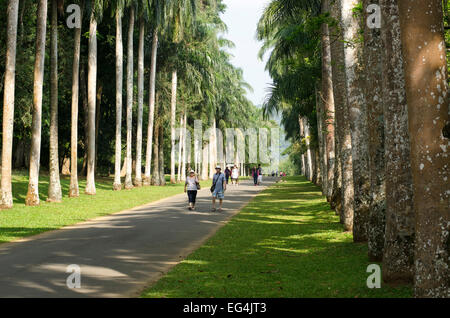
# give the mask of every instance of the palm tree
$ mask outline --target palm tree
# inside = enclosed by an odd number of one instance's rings
[[[326,132],[324,140],[326,156],[326,165],[327,169],[326,174],[326,192],[327,200],[330,201],[332,193],[334,177],[334,169],[335,155],[334,144],[335,146],[334,137],[334,103],[332,79],[331,52],[330,45],[330,35],[328,23],[323,23],[321,28],[322,38],[322,76],[321,97],[323,104],[323,111],[324,129]],[[329,0],[322,0],[322,14],[329,14]]]
[[[51,61],[50,70],[51,93],[50,100],[50,160],[48,197],[47,201],[54,202],[61,202],[62,196],[59,172],[58,145],[58,20],[58,5],[57,0],[51,0],[51,44],[50,57]]]
[[[385,229],[385,161],[384,138],[384,129],[382,89],[382,52],[384,51],[379,30],[369,28],[365,22],[364,29],[364,52],[365,86],[365,100],[367,101],[369,153],[370,191],[372,200],[370,200],[368,226],[368,241],[369,259],[372,261],[381,261],[384,247]],[[367,8],[368,4],[379,4],[379,0],[363,0],[363,8]]]
[[[95,178],[95,156],[96,142],[95,138],[96,130],[96,111],[97,77],[97,21],[102,9],[103,2],[97,1],[92,4],[91,9],[89,36],[88,61],[88,138],[87,173],[85,193],[89,195],[96,195]]]
[[[133,3],[130,7],[129,16],[128,34],[127,45],[127,115],[126,120],[127,124],[126,159],[126,168],[125,185],[125,189],[129,189],[133,188],[132,177],[132,121],[133,93],[133,64],[134,58],[133,45],[134,23],[135,15],[134,6]]]
[[[147,133],[146,156],[144,179],[144,185],[150,185],[151,181],[150,179],[151,171],[152,148],[154,124],[155,100],[156,74],[157,55],[158,43],[158,34],[163,26],[162,24],[166,17],[166,13],[167,1],[161,0],[152,0],[151,3],[147,2],[148,6],[146,7],[149,18],[153,24],[152,46],[151,55],[150,71],[149,90],[149,103],[148,126]]]
[[[144,48],[145,24],[144,17],[141,15],[139,18],[139,38],[138,61],[138,106],[137,123],[136,146],[136,172],[134,184],[138,187],[142,186],[142,133],[143,111],[144,84]]]
[[[77,163],[78,157],[77,153],[78,133],[78,114],[79,92],[79,80],[80,60],[81,38],[81,24],[79,28],[75,29],[74,42],[74,53],[73,68],[72,91],[72,104],[71,127],[71,172],[69,192],[69,197],[79,197],[78,174],[78,170]],[[84,8],[84,0],[81,0],[81,14],[83,14]],[[82,15],[79,20],[82,21]]]
[[[404,65],[406,96],[408,103],[409,131],[411,147],[411,165],[413,181],[416,240],[415,249],[415,297],[448,297],[450,292],[449,278],[450,274],[449,226],[450,222],[448,168],[448,146],[450,137],[448,76],[446,63],[442,5],[441,1],[425,0],[419,3],[411,0],[403,0],[398,2]]]
[[[171,115],[170,119],[171,137],[171,167],[170,182],[172,183],[176,183],[175,174],[175,125],[176,105],[176,101],[177,93],[176,95],[177,87],[177,71],[173,69],[172,74],[172,83],[171,106]]]
[[[18,18],[19,0],[9,0],[7,11],[7,37],[6,60],[6,67],[4,87],[3,122],[1,180],[1,194],[0,203],[2,208],[11,208],[13,205],[11,178],[13,134],[14,124],[15,85],[16,54],[17,38],[17,26]]]
[[[400,26],[397,0],[380,0],[383,15],[382,20],[385,24],[380,28],[384,47],[383,80],[384,117],[385,129],[385,156],[390,159],[386,161],[386,184],[386,218],[385,241],[383,256],[383,278],[384,282],[412,283],[414,275],[414,242],[415,236],[412,177],[411,171],[410,146],[408,128],[408,109],[405,86],[401,39],[400,33],[402,32]]]
[[[47,0],[39,0],[38,4],[37,15],[36,42],[36,47],[34,73],[33,102],[32,138],[30,156],[30,162],[29,181],[28,190],[25,203],[29,206],[36,206],[40,204],[38,186],[39,176],[41,139],[42,105],[42,97],[44,69],[45,53],[46,25],[47,21]]]
[[[115,46],[116,54],[116,129],[115,152],[115,168],[113,188],[115,190],[121,190],[121,154],[122,150],[121,143],[122,115],[122,105],[123,75],[123,51],[122,28],[122,21],[123,1],[116,1],[115,5],[116,33],[116,48]]]

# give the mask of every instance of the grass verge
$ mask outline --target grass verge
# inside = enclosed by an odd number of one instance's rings
[[[142,297],[223,297],[227,298],[244,297],[412,297],[411,287],[391,287],[382,285],[381,289],[369,289],[365,284],[370,273],[366,273],[366,269],[369,264],[367,257],[367,244],[353,244],[351,233],[343,233],[339,219],[330,209],[326,201],[321,195],[319,188],[306,181],[303,177],[288,177],[286,182],[277,184],[258,195],[237,215],[202,246],[190,255],[156,283],[143,292]]]
[[[13,186],[14,208],[6,210],[0,210],[0,243],[8,242],[32,235],[74,224],[97,217],[114,213],[161,199],[177,194],[182,193],[184,184],[171,184],[161,187],[154,186],[137,188],[131,190],[113,191],[112,186],[113,182],[112,178],[96,178],[96,185],[97,195],[91,196],[84,194],[85,180],[79,180],[80,192],[80,198],[68,198],[67,195],[70,182],[70,177],[61,177],[61,183],[63,194],[63,201],[59,203],[50,203],[46,201],[48,190],[48,176],[41,175],[39,186],[41,204],[37,207],[25,207],[25,200],[28,184],[28,176],[18,173],[13,176]],[[211,181],[201,181],[202,188],[210,185]]]

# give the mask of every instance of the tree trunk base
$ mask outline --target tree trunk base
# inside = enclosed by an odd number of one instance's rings
[[[28,191],[25,202],[26,206],[38,206],[40,205],[40,201],[37,187],[34,186],[29,184]]]
[[[143,182],[142,179],[137,179],[137,177],[134,181],[134,186],[137,187],[141,187],[143,186]]]
[[[133,183],[130,181],[126,182],[125,183],[124,188],[127,190],[133,189],[134,187]]]
[[[143,181],[143,186],[150,186],[151,184],[151,177],[149,176],[144,176]]]
[[[13,207],[13,203],[12,192],[10,191],[1,191],[1,201],[0,208],[3,209],[9,209]]]
[[[69,194],[67,195],[71,198],[74,198],[79,197],[79,190],[78,186],[76,187],[71,187],[69,190]]]
[[[95,185],[93,186],[89,186],[87,185],[85,189],[85,194],[88,195],[96,195],[96,192]]]

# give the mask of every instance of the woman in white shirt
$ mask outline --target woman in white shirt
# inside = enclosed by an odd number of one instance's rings
[[[199,180],[198,179],[196,175],[194,170],[190,170],[190,174],[189,175],[186,179],[184,190],[185,194],[187,191],[189,202],[189,210],[194,210],[196,201],[197,192],[200,188]]]
[[[239,171],[239,170],[235,165],[232,169],[231,177],[232,181],[232,184],[238,185]]]

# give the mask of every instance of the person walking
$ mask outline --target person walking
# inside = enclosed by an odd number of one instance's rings
[[[232,184],[234,183],[235,186],[239,185],[239,170],[236,165],[232,168],[231,176]]]
[[[222,206],[224,197],[224,193],[226,190],[226,182],[225,175],[221,172],[221,168],[218,164],[216,167],[216,173],[214,174],[211,189],[210,189],[212,193],[212,212],[216,212],[216,200],[218,197],[219,201],[219,207],[218,211],[221,212],[222,210]]]
[[[229,166],[227,166],[225,170],[226,185],[227,184],[228,186],[230,176],[231,174],[231,169],[230,171]]]
[[[184,192],[187,193],[189,201],[189,210],[194,210],[196,201],[197,191],[200,190],[200,184],[197,176],[196,175],[194,170],[190,170],[189,176],[186,179],[184,188]]]
[[[260,185],[261,185],[262,181],[262,168],[260,163],[258,166],[258,179],[257,184]]]
[[[257,170],[256,166],[254,166],[251,171],[252,173],[253,180],[254,182],[254,186],[257,186],[258,182],[258,168]]]

